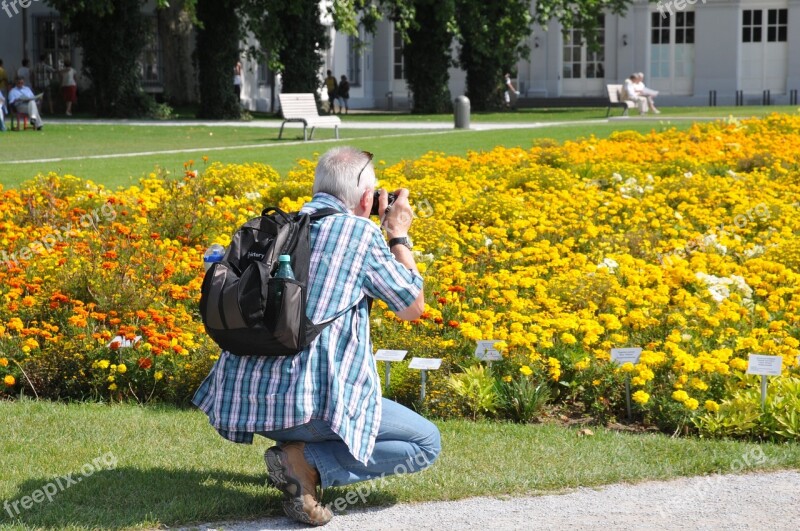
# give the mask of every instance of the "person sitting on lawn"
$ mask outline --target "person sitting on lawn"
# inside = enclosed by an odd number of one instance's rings
[[[18,76],[15,81],[15,87],[10,90],[8,101],[9,107],[14,109],[17,113],[29,115],[32,126],[37,130],[42,130],[43,124],[36,102],[37,98],[29,87],[25,85],[25,78]]]

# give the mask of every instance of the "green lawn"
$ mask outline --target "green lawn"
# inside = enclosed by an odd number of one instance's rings
[[[418,157],[431,150],[460,156],[471,150],[487,150],[497,145],[529,147],[534,139],[546,137],[561,141],[575,139],[593,134],[602,137],[618,130],[635,130],[647,132],[673,126],[688,127],[690,122],[644,121],[634,120],[592,125],[556,124],[547,127],[486,131],[464,130],[431,130],[425,131],[401,129],[390,130],[342,129],[339,142],[334,139],[332,130],[323,129],[315,133],[314,141],[304,142],[298,138],[296,129],[291,130],[287,140],[277,141],[277,129],[237,127],[152,126],[49,124],[43,132],[17,132],[4,134],[0,157],[0,185],[15,186],[38,174],[53,171],[72,174],[112,187],[132,184],[158,166],[175,174],[183,171],[183,163],[193,159],[197,167],[202,165],[201,158],[204,154],[212,161],[231,163],[261,162],[272,166],[281,174],[296,166],[296,160],[311,158],[337,144],[351,144],[375,153],[377,158],[388,164]],[[67,159],[19,164],[10,162],[33,159]],[[158,152],[145,155],[135,155],[143,152]]]
[[[0,450],[0,501],[8,502],[14,520],[5,507],[0,514],[0,528],[120,529],[178,525],[227,519],[248,519],[281,514],[279,491],[266,486],[262,454],[271,443],[260,438],[253,446],[231,444],[217,435],[201,412],[163,407],[141,407],[133,405],[63,404],[27,401],[0,403],[0,418],[4,418]],[[628,434],[597,428],[593,436],[579,437],[578,430],[552,425],[522,425],[461,421],[438,422],[443,435],[443,454],[431,469],[412,476],[388,478],[387,483],[369,491],[367,506],[431,500],[451,500],[474,496],[521,495],[560,491],[568,488],[691,475],[800,467],[800,445],[756,444],[717,440],[675,439],[659,434]],[[28,509],[23,509],[21,499],[49,489],[53,496],[38,503],[27,501]],[[325,490],[325,504],[343,495],[348,489],[334,488]],[[82,480],[72,485],[67,477]]]

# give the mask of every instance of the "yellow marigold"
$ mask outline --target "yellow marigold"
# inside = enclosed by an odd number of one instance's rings
[[[734,358],[730,360],[729,365],[732,369],[740,371],[744,371],[748,368],[748,362],[740,358]]]
[[[4,379],[4,381],[5,385],[9,387],[14,386],[16,382],[15,378],[11,375],[6,375]]]
[[[0,358],[0,366],[5,367],[7,367],[9,364],[7,358],[3,357],[4,358]]]
[[[590,366],[591,361],[589,357],[584,357],[584,358],[574,364],[574,368],[578,371],[582,371],[586,369]]]
[[[8,321],[7,325],[8,329],[15,331],[19,331],[23,329],[24,328],[24,324],[22,323],[21,319],[17,317],[13,317]]]
[[[111,391],[115,391],[117,389],[117,385],[114,383],[113,383],[107,387]]]
[[[551,378],[555,381],[559,381],[561,373],[561,366],[559,360],[550,356],[548,359],[549,371],[548,371]]]
[[[702,380],[698,378],[692,378],[690,384],[693,388],[703,391],[708,389],[708,384]]]
[[[699,406],[699,401],[693,398],[689,398],[684,402],[684,406],[688,409],[693,411],[697,409]]]
[[[704,404],[705,409],[709,412],[714,412],[718,411],[720,407],[718,403],[712,400],[706,400]]]
[[[686,391],[682,390],[677,390],[672,393],[672,398],[677,401],[682,403],[688,400],[689,398],[688,394]]]
[[[647,403],[650,399],[650,395],[644,391],[638,390],[632,394],[632,399],[636,402],[643,405]]]
[[[156,381],[160,381],[163,377],[163,373],[162,371],[158,371],[154,374],[154,378]]]
[[[623,372],[628,373],[632,373],[635,369],[634,364],[630,362],[625,362],[620,368]]]
[[[525,365],[522,365],[519,370],[522,374],[526,376],[530,376],[533,372],[529,366]]]
[[[116,369],[118,373],[123,374],[126,372],[127,372],[127,368],[125,364],[119,364]]]
[[[109,360],[100,360],[97,364],[97,366],[101,369],[105,369],[109,368],[110,364]]]
[[[569,345],[576,344],[577,340],[572,334],[565,332],[563,333],[562,333],[560,337],[562,342]]]

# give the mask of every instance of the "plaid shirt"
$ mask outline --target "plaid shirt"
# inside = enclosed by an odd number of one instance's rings
[[[333,431],[342,438],[355,458],[365,464],[372,453],[381,418],[380,399],[380,382],[372,353],[367,296],[385,301],[391,310],[398,312],[410,306],[422,289],[422,278],[396,261],[390,252],[378,227],[370,220],[352,215],[340,201],[331,195],[319,193],[301,211],[310,212],[330,206],[342,212],[313,223],[311,229],[311,253],[307,313],[314,322],[319,323],[342,313],[312,344],[294,357],[237,357],[224,351],[195,395],[192,402],[207,414],[213,427],[225,438],[235,442],[252,443],[254,433],[285,429],[320,419],[329,423]]]

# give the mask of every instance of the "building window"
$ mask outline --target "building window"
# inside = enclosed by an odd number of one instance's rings
[[[675,44],[694,44],[694,27],[695,13],[692,11],[688,12],[676,12]]]
[[[268,61],[265,57],[258,62],[257,67],[257,81],[259,86],[271,87],[272,85],[271,73],[269,69]]]
[[[576,79],[582,77],[582,59],[581,59],[583,44],[582,32],[579,29],[571,28],[566,35],[563,48],[563,79]]]
[[[362,82],[361,76],[362,60],[362,56],[361,52],[363,44],[360,38],[356,36],[350,36],[348,40],[348,80],[351,86],[361,86]]]
[[[143,85],[159,85],[163,82],[160,42],[158,32],[157,18],[154,16],[146,18],[144,39],[145,45],[140,58],[140,72]]]
[[[396,80],[404,80],[405,76],[403,50],[403,42],[402,37],[399,31],[395,30],[394,33],[394,40],[393,59],[394,71],[393,78]]]
[[[742,43],[761,42],[762,40],[762,10],[743,10]]]
[[[788,9],[768,9],[767,26],[767,42],[787,42],[788,24]]]
[[[74,63],[72,44],[70,36],[65,31],[60,19],[55,17],[44,16],[35,18],[34,29],[34,41],[36,46],[35,57],[38,63],[38,57],[44,54],[45,62],[57,70],[63,68],[65,60],[69,60]]]
[[[604,53],[605,31],[605,18],[603,14],[598,17],[598,35],[599,49],[596,51],[590,51],[587,47],[586,54],[586,78],[592,78],[602,79],[605,77],[604,66]]]
[[[651,44],[670,44],[670,21],[671,17],[662,17],[660,13],[654,11],[651,16]],[[685,14],[679,12],[679,16]]]

